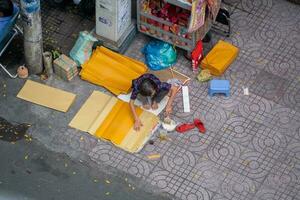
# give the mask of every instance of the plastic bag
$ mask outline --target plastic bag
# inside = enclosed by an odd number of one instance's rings
[[[98,40],[86,31],[82,31],[84,32],[80,32],[79,37],[76,42],[74,46],[70,52],[70,56],[78,65],[79,66],[89,59],[92,53],[92,47],[95,41],[97,41]]]
[[[167,43],[157,40],[149,42],[145,47],[144,46],[143,52],[145,55],[146,63],[148,67],[152,70],[161,70],[169,67],[175,64],[177,60],[177,56],[176,51],[173,46]]]
[[[205,69],[201,70],[201,71],[197,77],[197,78],[200,82],[204,82],[208,81],[212,79],[212,76],[209,70],[208,69]]]

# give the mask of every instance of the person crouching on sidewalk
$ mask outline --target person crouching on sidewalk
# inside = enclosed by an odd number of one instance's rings
[[[135,121],[134,125],[134,129],[138,132],[143,125],[137,114],[135,110],[134,101],[138,98],[142,103],[144,109],[148,110],[152,108],[154,110],[158,109],[158,104],[167,94],[169,97],[165,111],[165,116],[168,117],[172,112],[172,104],[178,89],[177,87],[165,82],[161,82],[155,75],[147,73],[132,81],[132,92],[129,103]]]

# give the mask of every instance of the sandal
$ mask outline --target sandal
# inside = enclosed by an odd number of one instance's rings
[[[182,133],[192,129],[195,128],[195,124],[188,124],[184,123],[184,124],[179,125],[176,127],[176,131]]]
[[[206,127],[205,129],[204,124],[200,121],[201,120],[197,118],[194,120],[194,124],[199,130],[199,132],[204,133],[206,132]]]

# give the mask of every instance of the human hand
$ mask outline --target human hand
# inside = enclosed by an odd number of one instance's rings
[[[140,129],[143,125],[140,119],[136,119],[134,125],[134,129],[135,131],[139,131]]]
[[[158,104],[154,101],[152,104],[152,108],[153,110],[157,110],[158,108]]]

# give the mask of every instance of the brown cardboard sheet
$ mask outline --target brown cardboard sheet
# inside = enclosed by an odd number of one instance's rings
[[[75,94],[68,92],[55,88],[39,83],[29,80],[28,79],[18,94],[17,97],[24,100],[43,106],[56,110],[63,112],[67,112],[70,107],[74,101],[76,96]]]

